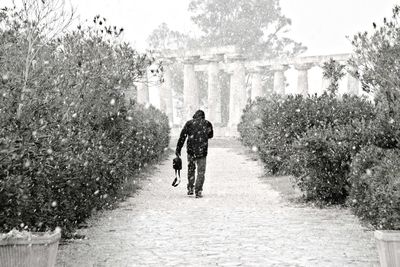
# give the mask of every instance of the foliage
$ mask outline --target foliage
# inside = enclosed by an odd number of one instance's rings
[[[307,108],[310,106],[304,102],[309,101],[300,95],[294,96],[290,95],[286,96],[274,95],[269,98],[262,98],[250,103],[245,110],[238,128],[243,144],[250,146],[255,146],[259,152],[267,170],[273,173],[286,173],[287,169],[285,167],[291,153],[291,143],[298,137],[309,127],[308,114]]]
[[[273,173],[285,174],[292,173],[294,166],[289,162],[294,152],[293,142],[300,139],[308,130],[313,128],[320,129],[328,127],[334,127],[347,124],[355,120],[363,120],[370,121],[374,115],[371,104],[364,99],[353,96],[344,95],[340,100],[333,95],[325,93],[321,96],[313,96],[306,98],[300,95],[292,96],[293,95],[283,96],[275,95],[270,98],[256,101],[247,106],[238,129],[241,135],[242,141],[247,145],[252,146],[256,145],[268,170]]]
[[[349,188],[348,177],[350,169],[350,164],[353,157],[362,146],[371,143],[371,133],[364,129],[368,129],[366,122],[354,121],[349,123],[341,125],[309,129],[294,145],[296,148],[295,152],[291,158],[290,166],[292,167],[292,174],[294,174],[296,183],[305,194],[308,200],[314,200],[331,204],[344,203],[349,193]]]
[[[374,143],[379,147],[390,149],[396,149],[400,148],[400,102],[399,101],[392,103],[391,107],[379,101],[376,106],[376,111],[377,115],[371,127],[374,132]],[[389,111],[391,108],[392,112]]]
[[[373,141],[373,136],[368,127],[375,116],[372,104],[365,99],[360,97],[345,95],[341,98],[337,98],[334,94],[325,93],[319,96],[304,97],[300,95],[274,96],[268,99],[260,99],[248,105],[242,118],[239,129],[243,143],[248,146],[256,146],[267,170],[274,174],[287,174],[294,175],[297,184],[310,200],[316,200],[333,203],[343,203],[348,193],[348,185],[347,180],[351,158],[359,150],[361,146]]]
[[[147,43],[148,43],[151,49],[158,50],[177,50],[183,48],[187,46],[188,39],[189,37],[182,33],[178,31],[170,29],[166,23],[162,23],[155,29],[154,29],[147,39]]]
[[[374,93],[376,105],[376,118],[370,126],[373,135],[373,142],[375,146],[367,146],[356,156],[352,163],[350,180],[352,185],[349,202],[356,214],[378,228],[393,230],[400,229],[399,223],[400,219],[399,181],[398,176],[399,166],[400,102],[399,56],[400,46],[400,30],[399,26],[400,6],[396,5],[393,9],[393,16],[388,19],[384,18],[382,27],[373,22],[373,29],[372,33],[365,32],[355,35],[352,42],[354,47],[354,55],[349,63],[357,70],[354,74],[362,81],[363,90]]]
[[[383,101],[389,108],[389,112],[392,112],[391,105],[399,100],[400,76],[400,71],[398,67],[400,63],[400,35],[399,26],[400,6],[396,5],[393,9],[393,14],[391,19],[384,18],[382,27],[378,27],[376,23],[373,23],[374,31],[370,34],[365,31],[354,36],[352,43],[354,48],[354,55],[350,62],[356,70],[355,75],[361,80],[363,89],[368,92],[372,91],[377,93],[377,101]]]
[[[400,181],[399,177],[400,167],[400,154],[398,149],[384,149],[374,146],[365,146],[353,160],[351,166],[351,173],[350,177],[351,189],[348,202],[355,214],[364,220],[370,223],[375,227],[379,229],[394,230],[400,230]]]
[[[292,96],[293,95],[283,96],[275,95],[270,98],[270,102],[265,104],[268,106],[262,110],[266,111],[261,118],[262,122],[261,127],[262,128],[261,135],[262,142],[259,143],[259,150],[261,157],[264,162],[267,169],[274,174],[288,174],[288,161],[292,152],[292,145],[293,141],[300,137],[310,126],[309,115],[308,109],[310,105],[306,103],[310,100],[300,95]]]
[[[1,231],[7,231],[15,227],[33,230],[40,230],[53,229],[58,226],[62,228],[66,234],[72,231],[77,225],[85,220],[94,210],[109,206],[119,197],[119,193],[126,181],[130,179],[148,163],[157,159],[169,142],[167,134],[169,130],[166,116],[154,109],[146,109],[135,104],[123,116],[123,113],[104,118],[98,129],[85,128],[79,125],[84,123],[84,119],[78,119],[67,124],[58,125],[51,123],[41,127],[37,125],[30,125],[30,130],[45,129],[31,133],[25,129],[14,129],[13,133],[1,131],[2,151],[0,186],[1,195],[5,198],[1,200],[0,217],[0,227]]]
[[[26,35],[26,24],[7,10],[0,12],[1,22],[6,22],[7,27],[0,27],[0,210],[0,231],[8,231],[13,228],[41,231],[61,226],[67,235],[94,210],[109,206],[120,196],[120,191],[127,180],[134,179],[134,174],[160,156],[169,143],[169,129],[167,117],[156,109],[144,107],[135,103],[127,104],[123,92],[140,78],[153,59],[147,55],[139,54],[128,45],[119,41],[118,36],[123,29],[106,25],[106,20],[97,15],[94,19],[94,26],[86,27],[78,26],[77,30],[52,39],[39,38],[35,43],[38,48],[34,59],[29,61],[30,75],[24,80],[26,61],[25,52],[29,45]],[[25,94],[20,116],[16,116],[23,92]],[[28,90],[22,91],[25,85]]]
[[[253,150],[258,150],[258,146],[262,141],[261,137],[262,135],[262,128],[260,127],[262,122],[262,115],[268,112],[266,109],[269,107],[269,101],[265,98],[257,98],[256,100],[248,103],[245,108],[240,122],[238,126],[238,131],[240,135],[242,143],[247,146],[255,149]]]
[[[323,67],[322,65],[323,73],[323,78],[328,79],[330,82],[329,87],[328,85],[327,91],[332,94],[337,94],[337,93],[339,86],[339,82],[343,77],[346,74],[342,71],[345,67],[345,65],[343,65],[336,61],[331,58],[328,62],[324,62]]]
[[[54,38],[67,28],[72,22],[74,15],[74,11],[72,8],[69,10],[64,0],[44,1],[24,0],[14,2],[14,8],[6,8],[1,9],[0,26],[6,33],[10,31],[16,33],[15,37],[20,38],[22,46],[18,47],[26,52],[21,55],[24,60],[20,62],[23,64],[21,76],[22,85],[19,89],[19,100],[17,110],[17,117],[20,118],[25,99],[30,89],[28,83],[32,75],[32,70],[38,57],[38,54],[46,43]],[[16,7],[17,3],[20,7],[19,9]]]
[[[400,74],[399,69],[400,33],[399,26],[400,6],[396,5],[393,9],[393,16],[389,19],[384,18],[383,25],[379,27],[376,23],[373,23],[373,33],[364,32],[355,35],[352,42],[354,47],[354,55],[350,62],[353,67],[358,70],[355,74],[361,81],[363,90],[375,93],[375,101],[377,104],[377,119],[373,125],[377,140],[376,141],[377,145],[384,148],[398,148],[400,128],[400,90]]]

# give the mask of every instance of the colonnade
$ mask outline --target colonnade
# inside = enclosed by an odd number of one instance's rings
[[[255,61],[248,61],[241,55],[237,53],[226,53],[219,51],[217,53],[197,54],[186,56],[182,59],[183,67],[184,82],[183,91],[183,101],[185,118],[182,118],[183,122],[190,118],[199,107],[199,86],[196,72],[205,72],[207,75],[207,119],[217,125],[222,122],[222,110],[221,105],[222,101],[221,86],[219,75],[220,71],[224,71],[230,75],[229,119],[226,127],[235,129],[239,122],[248,97],[246,92],[247,84],[251,86],[250,98],[253,99],[264,95],[262,84],[263,72],[268,71],[273,72],[273,89],[276,94],[286,94],[286,81],[285,72],[292,67],[297,71],[297,91],[304,95],[309,94],[309,79],[308,74],[310,69],[314,67],[320,67],[331,58],[345,64],[350,55],[346,54],[322,56],[303,57],[281,60]],[[161,86],[159,94],[160,104],[160,109],[166,113],[170,119],[171,126],[174,124],[173,108],[173,95],[171,66],[176,58],[170,57],[163,60],[163,82]],[[137,84],[137,101],[140,103],[149,103],[149,88],[146,82],[147,77],[142,77],[144,79]],[[359,94],[359,81],[348,73],[347,82],[347,91],[351,94]],[[249,84],[246,77],[250,77]],[[327,86],[330,81],[326,81]]]

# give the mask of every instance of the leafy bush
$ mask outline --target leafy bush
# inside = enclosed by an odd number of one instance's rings
[[[258,147],[262,140],[261,138],[262,134],[262,130],[261,126],[262,122],[262,118],[265,113],[270,113],[266,109],[270,107],[269,102],[266,98],[257,98],[257,99],[248,103],[245,108],[240,122],[238,126],[238,131],[241,138],[241,142],[245,145],[249,147]]]
[[[5,232],[17,226],[33,229],[42,230],[59,226],[68,232],[72,230],[89,216],[94,209],[100,209],[113,203],[119,196],[120,191],[126,181],[134,178],[134,174],[146,164],[157,159],[168,144],[168,121],[165,115],[152,108],[148,109],[135,105],[128,110],[127,116],[120,115],[106,119],[96,132],[90,128],[85,131],[76,127],[74,132],[64,128],[71,125],[47,125],[44,134],[29,134],[27,128],[12,135],[1,132],[2,139],[2,153],[0,185],[1,195],[6,198],[1,201],[0,218],[0,228]]]
[[[94,20],[96,26],[84,28],[80,26],[77,30],[53,40],[46,40],[40,32],[36,35],[38,41],[34,45],[34,58],[26,58],[26,51],[30,47],[26,34],[29,21],[19,21],[18,16],[4,27],[0,27],[0,207],[0,231],[7,231],[16,228],[38,231],[62,227],[66,235],[89,216],[93,210],[109,206],[120,197],[121,187],[146,165],[157,159],[169,144],[169,127],[166,115],[152,107],[148,108],[135,103],[127,104],[123,91],[134,83],[153,61],[150,56],[139,54],[127,44],[119,42],[114,32],[99,30],[98,26],[106,27],[104,20],[97,16]],[[0,12],[0,23],[10,15],[3,8]],[[26,72],[26,63],[31,71]]]
[[[374,116],[373,106],[366,99],[353,96],[345,95],[340,99],[331,94],[326,93],[321,96],[304,97],[299,95],[293,96],[292,95],[284,96],[275,95],[268,99],[261,99],[255,102],[250,103],[245,110],[239,129],[243,143],[248,146],[256,146],[267,169],[274,174],[293,174],[293,166],[291,163],[291,158],[296,151],[293,150],[293,142],[300,139],[308,130],[313,128],[320,129],[345,125],[355,120],[361,120],[370,121]]]
[[[263,108],[264,112],[262,117],[261,132],[261,141],[258,145],[261,157],[264,162],[267,169],[274,174],[279,173],[281,174],[288,173],[287,164],[291,154],[292,154],[292,142],[302,135],[307,128],[311,127],[312,123],[310,119],[310,104],[312,100],[307,98],[303,98],[301,95],[293,96],[282,96],[274,95],[269,101],[264,104],[268,106]]]
[[[354,68],[353,74],[361,80],[363,91],[374,92],[376,107],[376,118],[370,126],[373,133],[373,146],[367,146],[355,157],[352,163],[350,180],[352,187],[349,199],[349,203],[356,214],[376,227],[386,229],[400,229],[400,221],[399,180],[398,176],[399,170],[400,103],[399,78],[399,57],[400,39],[399,30],[400,6],[396,5],[393,9],[393,15],[389,18],[384,18],[382,26],[372,23],[374,29],[369,33],[367,31],[359,33],[353,37],[354,52],[350,63]]]
[[[400,149],[400,103],[393,103],[391,107],[391,112],[387,106],[381,102],[377,104],[376,111],[376,118],[371,125],[371,127],[374,133],[374,141],[375,145],[382,148],[391,149]]]
[[[313,128],[306,132],[293,146],[297,149],[291,158],[290,166],[296,182],[299,187],[306,195],[308,200],[314,200],[329,203],[344,203],[349,193],[350,186],[348,179],[352,157],[360,150],[361,146],[371,142],[371,135],[364,122],[355,122],[340,126],[321,128]]]
[[[365,146],[354,159],[351,165],[351,173],[350,177],[351,189],[348,202],[355,214],[362,219],[367,221],[377,228],[381,229],[396,230],[400,230],[400,180],[399,176],[400,170],[400,154],[398,149],[384,149],[373,146]]]
[[[276,95],[269,98],[250,103],[244,113],[239,129],[244,144],[250,146],[257,146],[261,157],[267,169],[274,174],[287,174],[296,176],[294,180],[309,200],[316,200],[331,203],[343,203],[348,195],[349,189],[348,176],[352,157],[359,151],[360,147],[373,142],[374,138],[370,128],[371,122],[375,117],[374,106],[366,99],[355,96],[343,95],[340,99],[332,93],[325,93],[320,96],[303,97],[299,95],[295,96],[280,96]]]

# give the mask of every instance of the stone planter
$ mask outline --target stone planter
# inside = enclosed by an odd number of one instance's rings
[[[0,266],[5,267],[52,267],[55,265],[59,241],[61,237],[61,232],[47,233],[32,232],[29,236],[19,237],[13,237],[2,239],[0,239]]]
[[[381,267],[393,267],[400,266],[400,231],[381,230],[377,230],[375,233],[375,237],[377,241],[377,245],[380,261]]]

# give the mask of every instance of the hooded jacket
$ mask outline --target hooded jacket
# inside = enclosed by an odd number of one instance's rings
[[[187,121],[182,130],[177,144],[176,153],[181,154],[181,150],[187,137],[187,153],[195,158],[199,158],[207,156],[208,150],[208,139],[211,139],[213,136],[213,127],[211,123],[205,119],[205,115],[202,110],[198,110],[194,115],[192,120]]]

